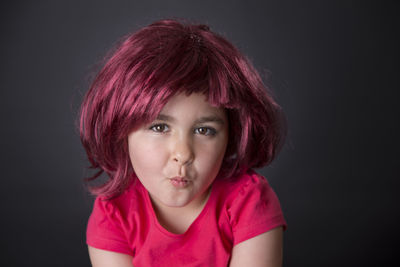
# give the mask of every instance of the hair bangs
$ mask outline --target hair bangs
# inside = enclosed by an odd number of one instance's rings
[[[208,60],[200,50],[185,40],[182,40],[182,44],[176,44],[181,49],[173,49],[167,46],[156,54],[153,54],[151,58],[144,63],[142,68],[139,67],[134,71],[129,74],[131,82],[127,83],[131,86],[127,91],[130,92],[128,98],[132,101],[126,101],[126,106],[130,109],[127,113],[131,122],[129,131],[141,124],[154,120],[164,106],[174,95],[182,93],[189,95],[193,93],[204,93],[207,97],[209,93],[208,72]],[[135,100],[140,97],[140,102]],[[183,54],[182,50],[186,51]]]

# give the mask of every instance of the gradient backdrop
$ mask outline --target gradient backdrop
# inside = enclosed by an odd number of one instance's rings
[[[267,177],[279,196],[288,224],[284,239],[284,266],[395,266],[395,253],[399,251],[399,123],[397,106],[399,101],[399,1],[393,1],[154,1],[3,1],[0,5],[1,48],[0,53],[1,188],[0,201],[1,205],[0,234],[2,266],[89,266],[85,238],[85,229],[93,200],[85,190],[82,182],[87,164],[74,123],[81,98],[106,52],[124,34],[162,18],[187,18],[206,23],[230,40],[251,59],[275,94],[286,113],[289,125],[287,143],[277,160],[270,167],[259,170]]]

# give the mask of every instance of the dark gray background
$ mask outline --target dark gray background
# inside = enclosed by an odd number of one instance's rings
[[[1,260],[3,266],[89,266],[85,242],[85,229],[92,202],[82,183],[87,164],[74,123],[80,100],[104,55],[121,36],[157,19],[175,17],[188,18],[209,24],[213,30],[224,35],[252,60],[274,91],[288,118],[289,133],[286,145],[278,158],[270,167],[262,169],[279,196],[289,226],[284,238],[284,266],[394,266],[399,248],[398,141],[399,39],[399,1],[152,1],[4,1],[0,3],[1,50],[0,66],[1,170]]]

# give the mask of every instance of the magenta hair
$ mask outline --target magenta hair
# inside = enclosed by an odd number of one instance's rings
[[[210,30],[208,26],[185,23],[175,20],[161,20],[143,28],[136,32],[127,36],[116,48],[96,77],[82,102],[80,113],[80,136],[92,168],[99,171],[88,180],[96,179],[104,172],[110,177],[104,184],[91,188],[91,193],[112,196],[117,195],[123,191],[130,182],[133,172],[127,149],[127,136],[133,129],[153,120],[172,96],[179,93],[204,93],[211,104],[226,109],[229,121],[229,143],[219,176],[231,177],[247,169],[265,166],[273,160],[281,148],[286,134],[285,121],[280,107],[274,100],[250,62],[227,40]]]

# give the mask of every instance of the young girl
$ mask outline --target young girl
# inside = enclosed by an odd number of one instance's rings
[[[97,197],[87,227],[87,241],[91,261],[94,267],[111,266],[282,266],[282,232],[286,225],[278,200],[265,178],[254,172],[252,168],[265,166],[274,159],[283,142],[284,130],[280,108],[266,91],[258,74],[244,56],[224,38],[212,32],[204,25],[183,24],[174,20],[162,20],[152,24],[127,37],[116,50],[95,79],[82,104],[80,118],[81,139],[92,167],[100,170],[92,179],[97,179],[103,171],[110,177],[104,184],[90,188]]]

